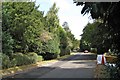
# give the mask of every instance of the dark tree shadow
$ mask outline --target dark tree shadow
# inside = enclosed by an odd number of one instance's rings
[[[44,75],[53,71],[54,71],[55,71],[56,68],[58,70],[57,74],[56,71],[55,73],[53,72],[53,75],[46,77],[47,78],[59,78],[66,77],[61,75],[62,74],[63,74],[67,76],[67,75],[71,75],[67,78],[71,77],[69,78],[76,78],[76,76],[79,77],[83,78],[87,78],[91,77],[90,78],[94,76],[94,68],[89,67],[85,68],[86,67],[78,68],[64,68],[58,66],[60,65],[64,63],[62,62],[66,63],[66,62],[72,60],[73,62],[73,63],[78,64],[82,64],[86,63],[81,61],[79,62],[76,61],[77,60],[96,60],[96,55],[92,55],[86,54],[88,55],[84,54],[81,55],[80,54],[74,55],[69,57],[65,59],[60,60],[61,62],[58,62],[50,66],[47,66],[39,67],[35,69],[24,73],[16,74],[17,75],[7,77],[2,79],[3,80],[21,80],[19,79],[26,80],[32,80],[30,79],[35,80],[42,80],[42,78],[38,78]],[[57,66],[53,66],[55,65],[59,65]],[[74,62],[75,60],[76,62]],[[73,73],[74,72],[76,73]]]

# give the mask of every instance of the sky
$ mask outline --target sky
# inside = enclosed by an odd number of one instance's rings
[[[81,13],[82,7],[84,6],[76,6],[73,2],[73,0],[36,0],[36,5],[39,5],[40,4],[39,10],[42,11],[44,11],[45,15],[46,14],[48,10],[49,12],[49,8],[54,4],[52,3],[56,3],[56,5],[59,9],[58,14],[58,16],[60,20],[60,24],[62,27],[62,25],[65,21],[68,22],[69,27],[72,33],[73,35],[74,33],[75,38],[79,40],[80,40],[81,36],[80,36],[82,33],[83,28],[87,25],[88,22],[92,22],[94,21],[89,18],[90,16],[90,14],[87,14],[83,16]]]

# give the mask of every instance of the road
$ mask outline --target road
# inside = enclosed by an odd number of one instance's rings
[[[63,60],[60,60],[54,63],[50,63],[42,66],[38,68],[28,72],[19,74],[12,76],[15,78],[94,78],[94,70],[96,66],[96,56],[94,54],[88,53],[77,53]]]

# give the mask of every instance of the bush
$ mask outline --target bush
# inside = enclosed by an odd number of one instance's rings
[[[0,70],[2,70],[2,53],[0,53]]]
[[[13,52],[13,48],[14,40],[13,40],[11,35],[9,33],[5,32],[3,32],[2,35],[2,49],[3,53],[9,56],[10,58]],[[4,57],[6,56],[4,55],[3,55]]]
[[[17,62],[15,58],[13,58],[10,63],[10,67],[15,67],[17,64]]]
[[[42,55],[45,60],[53,59],[58,58],[56,57],[60,54],[60,50],[59,45],[60,47],[58,36],[51,34],[51,38],[53,38],[45,42],[43,42],[42,53],[39,54]]]
[[[71,49],[68,47],[66,48],[60,48],[61,50],[60,56],[69,55],[71,53]]]
[[[15,67],[17,63],[16,59],[15,58],[10,60],[9,56],[8,56],[4,54],[2,54],[2,68],[5,69],[12,67]]]
[[[38,56],[37,58],[37,62],[39,62],[43,60],[43,57],[42,56]]]
[[[11,63],[10,64],[10,60],[8,56],[4,54],[2,54],[2,68],[4,69],[9,68]]]
[[[58,54],[46,52],[47,53],[43,53],[39,54],[42,55],[44,60],[49,60],[54,59],[58,57]]]
[[[27,55],[22,53],[15,53],[13,56],[14,58],[10,60],[10,59],[7,55],[3,54],[4,55],[0,56],[0,59],[2,56],[2,62],[3,60],[2,65],[3,70],[4,69],[17,66],[28,65],[29,64],[36,63],[38,61],[42,61],[43,60],[42,56],[38,56],[36,53],[32,52],[28,53]]]
[[[15,67],[17,64],[17,62],[15,58],[14,58],[10,60],[9,56],[8,56],[4,54],[2,54],[1,58],[2,56],[2,68],[5,69],[12,67]]]
[[[47,41],[49,42],[43,43],[43,48],[42,50],[45,54],[46,52],[58,54],[60,53],[59,44],[56,40],[57,39],[55,39],[51,40]]]
[[[38,57],[37,53],[32,52],[28,52],[30,53],[27,53],[27,55],[30,59],[32,62],[32,63],[36,63],[38,58]]]
[[[16,59],[16,65],[18,66],[30,64],[32,63],[32,60],[26,55],[22,53],[16,53],[14,56],[15,61]]]
[[[91,50],[89,50],[93,53],[97,53],[97,48],[91,48]]]

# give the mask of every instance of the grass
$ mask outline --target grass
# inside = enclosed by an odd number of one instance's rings
[[[64,59],[72,55],[73,54],[69,55],[62,56],[56,59],[59,60]]]
[[[42,62],[37,62],[36,64],[32,64],[28,65],[18,66],[6,69],[0,70],[1,75],[4,76],[8,76],[12,75],[16,73],[24,72],[34,68],[40,66],[40,63]]]

